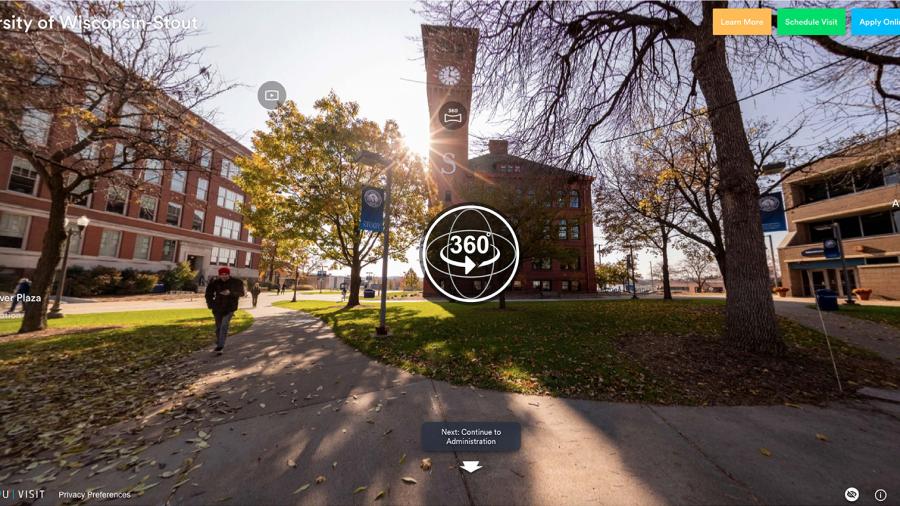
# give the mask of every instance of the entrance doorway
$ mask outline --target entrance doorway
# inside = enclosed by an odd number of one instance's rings
[[[851,268],[848,271],[849,288],[844,282],[842,269],[826,269],[806,270],[804,278],[804,287],[805,295],[811,297],[815,296],[816,290],[827,289],[835,291],[839,296],[843,297],[847,293],[857,287],[856,276],[855,269]]]

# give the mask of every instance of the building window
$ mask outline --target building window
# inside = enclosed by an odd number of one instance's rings
[[[43,60],[39,60],[35,62],[36,70],[32,83],[39,86],[54,86],[60,83],[58,75],[50,64]]]
[[[861,222],[864,235],[869,236],[888,234],[893,233],[892,219],[890,213],[886,211],[885,212],[881,212],[864,215],[860,217]]]
[[[551,286],[551,281],[549,280],[542,280],[541,283],[541,290],[545,291],[549,291],[552,289]]]
[[[221,176],[231,180],[239,174],[239,169],[232,161],[227,159],[223,159],[221,169]]]
[[[217,236],[233,239],[239,239],[241,224],[236,221],[227,219],[217,215],[214,222],[214,229],[213,234]]]
[[[92,84],[86,85],[85,96],[84,109],[103,122],[106,118],[106,111],[108,104],[108,95],[100,88]]]
[[[248,268],[251,267],[252,257],[252,253],[248,251],[247,251],[245,255],[245,261],[244,266]]]
[[[158,199],[151,196],[145,195],[140,198],[140,205],[139,218],[155,222],[158,203]]]
[[[127,189],[115,186],[110,186],[107,190],[107,196],[106,211],[119,214],[126,214],[128,195],[128,191]]]
[[[151,247],[152,237],[140,235],[136,237],[133,258],[143,260],[149,260]]]
[[[570,289],[570,282],[567,280],[562,280],[560,283],[560,290],[563,291],[569,291]]]
[[[573,252],[574,254],[570,261],[560,262],[560,270],[576,271],[580,271],[580,255],[577,254],[577,252]]]
[[[569,239],[576,240],[580,239],[580,224],[578,220],[571,220],[569,228]]]
[[[238,204],[242,204],[244,199],[243,195],[227,189],[223,187],[220,187],[218,192],[217,203],[218,206],[231,210],[237,210]]]
[[[898,209],[893,211],[892,215],[893,215],[894,228],[895,232],[900,233],[900,209]]]
[[[234,249],[214,247],[212,249],[212,255],[210,259],[210,265],[224,265],[235,266],[236,250]]]
[[[819,181],[803,185],[804,202],[809,203],[823,200],[828,198],[827,185],[825,181]]]
[[[581,285],[580,281],[576,280],[572,281],[571,282],[571,291],[581,291]]]
[[[205,201],[208,195],[209,180],[204,178],[200,178],[197,182],[196,198]]]
[[[552,266],[552,259],[548,257],[549,258],[532,259],[532,270],[536,270],[547,271],[551,270]]]
[[[809,229],[810,241],[812,243],[822,242],[827,239],[833,239],[834,237],[830,222],[815,222],[808,225]]]
[[[887,256],[889,257],[867,258],[866,261],[866,265],[894,264],[900,263],[900,257],[894,256]]]
[[[176,154],[183,160],[187,160],[189,156],[190,152],[190,139],[184,136],[178,136],[178,139],[176,143]]]
[[[576,190],[570,190],[569,195],[569,207],[574,208],[581,208],[580,196],[579,192]]]
[[[165,239],[163,242],[162,252],[162,256],[161,260],[165,261],[174,262],[177,246],[177,240]]]
[[[203,228],[205,216],[205,212],[201,210],[194,210],[193,213],[192,226],[192,230],[199,231],[203,232]]]
[[[69,246],[68,251],[69,255],[81,255],[81,249],[83,234],[71,234],[69,240]]]
[[[127,103],[122,106],[119,121],[120,126],[125,129],[133,132],[141,127],[141,113],[139,109],[131,104]]]
[[[212,156],[212,150],[207,147],[201,147],[201,153],[199,162],[200,166],[206,169],[210,168],[211,164]]]
[[[521,290],[523,285],[522,281],[520,280],[514,280],[513,283],[513,289],[516,290]]]
[[[91,197],[93,189],[91,180],[85,179],[80,182],[75,188],[73,188],[70,194],[70,204],[77,206],[90,207]],[[72,178],[76,177],[74,174]],[[69,180],[71,183],[72,179]]]
[[[52,119],[52,115],[50,112],[34,109],[26,109],[20,125],[21,130],[26,140],[31,144],[37,146],[46,146],[48,139]]]
[[[170,190],[180,193],[185,193],[187,175],[186,171],[180,170],[173,171],[172,179],[170,185]]]
[[[79,154],[82,160],[98,160],[99,156],[99,144],[96,142],[90,142],[87,146],[83,148]],[[89,135],[91,133],[80,126],[76,126],[77,143],[85,140]]]
[[[108,257],[118,257],[119,246],[121,237],[121,232],[112,230],[103,230],[101,237],[100,247],[98,255]]]
[[[176,226],[180,226],[182,209],[181,205],[174,203],[168,203],[167,208],[166,223],[170,225]]]
[[[884,168],[884,179],[885,185],[891,185],[900,183],[900,162],[896,162],[890,165],[889,165]]]
[[[12,191],[33,195],[37,187],[38,174],[27,161],[19,158],[14,158],[9,182],[8,189]]]
[[[568,225],[567,220],[561,219],[558,223],[558,240],[568,240]]]
[[[118,167],[122,171],[131,175],[133,175],[134,161],[134,151],[121,144],[116,144],[115,152],[113,162],[114,167]],[[145,177],[146,179],[146,172]]]
[[[145,167],[143,176],[143,180],[148,183],[156,185],[160,185],[162,181],[162,161],[154,159],[150,159],[145,161]]]
[[[533,280],[532,283],[532,288],[536,290],[541,290],[541,281],[539,280]]]
[[[28,220],[27,216],[8,213],[6,212],[0,212],[0,247],[11,248],[20,248],[23,246]]]

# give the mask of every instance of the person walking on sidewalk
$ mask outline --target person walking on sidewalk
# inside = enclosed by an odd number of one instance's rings
[[[245,295],[244,284],[240,279],[230,277],[230,268],[223,267],[218,270],[218,277],[212,280],[207,286],[205,294],[207,306],[212,312],[215,319],[216,331],[216,344],[215,351],[220,355],[224,347],[231,319],[238,307],[239,299]]]
[[[256,282],[250,290],[252,298],[252,304],[253,308],[257,307],[258,298],[261,291],[260,286],[258,282]]]
[[[31,283],[29,279],[25,278],[21,278],[16,286],[12,299],[12,303],[10,309],[5,313],[9,314],[14,313],[18,303],[22,302],[24,308],[24,301],[30,293]]]

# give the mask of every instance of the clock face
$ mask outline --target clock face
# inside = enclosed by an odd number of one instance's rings
[[[460,70],[454,66],[445,66],[439,70],[438,77],[441,83],[447,86],[453,86],[459,83],[461,76]]]

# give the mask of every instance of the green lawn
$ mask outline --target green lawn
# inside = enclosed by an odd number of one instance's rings
[[[837,396],[823,335],[785,320],[781,325],[791,351],[786,358],[761,357],[721,344],[724,304],[719,300],[631,300],[607,301],[587,300],[558,302],[510,302],[508,311],[497,310],[496,304],[472,305],[424,302],[389,304],[387,320],[394,335],[384,340],[371,337],[378,318],[378,305],[366,305],[347,310],[334,302],[306,301],[277,304],[308,312],[330,323],[340,337],[367,355],[410,371],[454,383],[510,391],[596,399],[691,404],[743,404],[825,400]],[[900,378],[897,370],[871,353],[837,342],[835,347],[843,378],[857,384],[896,383]]]
[[[76,315],[50,321],[50,328],[74,328],[72,333],[20,339],[0,343],[0,442],[4,450],[4,459],[16,457],[3,465],[25,462],[43,450],[51,450],[74,456],[84,449],[93,430],[136,415],[161,393],[188,384],[192,378],[191,369],[173,367],[177,362],[198,349],[212,347],[214,323],[209,311],[204,309],[174,309]],[[244,331],[252,322],[252,316],[239,310],[232,319],[231,332]],[[0,320],[0,334],[13,332],[19,327],[19,320]]]
[[[839,306],[838,314],[864,319],[891,326],[900,329],[900,307],[885,306],[865,305],[865,303],[850,305],[843,304]],[[812,304],[807,306],[815,310],[816,305]]]

